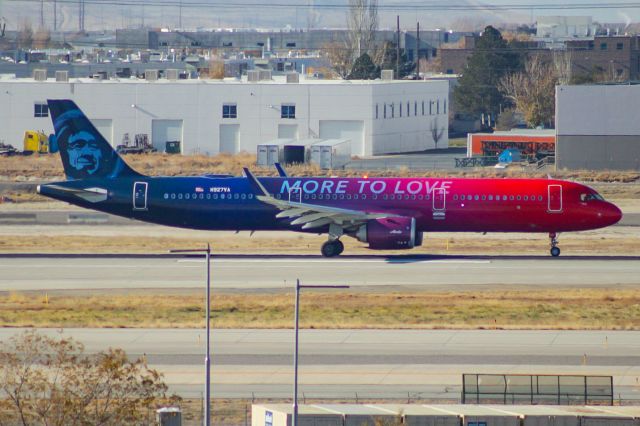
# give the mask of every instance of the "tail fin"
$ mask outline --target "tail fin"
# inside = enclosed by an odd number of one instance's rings
[[[58,145],[67,179],[72,180],[90,178],[136,177],[141,175],[128,166],[72,100],[48,100],[48,104],[55,131],[55,141]]]

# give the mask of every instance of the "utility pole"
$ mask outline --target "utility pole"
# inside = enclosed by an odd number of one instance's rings
[[[417,31],[416,52],[416,71],[418,79],[420,78],[420,25],[418,21],[417,23]]]
[[[57,31],[57,0],[54,0],[53,3],[53,28],[54,32]]]
[[[44,0],[41,0],[40,3],[40,28],[43,29],[44,29]]]
[[[206,330],[205,370],[205,397],[203,426],[210,426],[211,410],[211,391],[210,368],[211,361],[210,354],[210,291],[210,267],[211,249],[208,243],[206,249],[170,250],[170,253],[205,253],[206,271],[206,295],[205,308]]]
[[[179,23],[178,25],[179,29],[182,29],[182,0],[180,0],[179,5]]]
[[[400,19],[398,14],[397,16],[397,42],[396,63],[396,79],[400,79],[400,75],[399,71],[400,65]]]

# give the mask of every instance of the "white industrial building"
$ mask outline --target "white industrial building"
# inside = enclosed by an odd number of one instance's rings
[[[619,84],[621,85],[582,85],[572,86],[562,85],[556,87],[556,164],[558,169],[623,170],[640,170],[640,121],[637,116],[640,109],[640,85]]]
[[[63,76],[42,81],[0,76],[0,140],[20,147],[24,130],[44,130],[47,134],[53,132],[52,124],[45,107],[47,99],[64,98],[73,99],[114,146],[120,144],[124,135],[147,134],[157,150],[164,150],[165,142],[180,140],[183,154],[201,153],[213,155],[222,152],[236,153],[243,151],[254,153],[258,144],[281,138],[306,139],[351,139],[351,154],[362,156],[419,151],[435,148],[434,135],[439,138],[437,148],[448,147],[448,81],[401,81],[387,80],[365,81],[313,80],[300,78],[297,74],[273,78],[269,75],[258,81],[236,80],[181,80],[155,79],[151,78],[110,80],[90,79],[67,79]]]

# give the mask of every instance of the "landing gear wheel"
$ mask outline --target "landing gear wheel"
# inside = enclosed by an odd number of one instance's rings
[[[337,251],[336,255],[341,255],[344,250],[344,244],[339,240],[335,240],[334,243],[336,245]]]
[[[333,257],[339,255],[344,249],[343,245],[338,239],[333,241],[328,241],[323,244],[321,248],[321,252],[324,257]]]
[[[549,234],[551,250],[550,251],[551,256],[555,257],[559,256],[561,251],[560,251],[559,247],[557,247],[558,242],[557,235],[555,232],[550,232]]]

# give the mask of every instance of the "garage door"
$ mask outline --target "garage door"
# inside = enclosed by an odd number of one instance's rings
[[[239,152],[240,146],[240,133],[239,124],[221,124],[220,127],[220,153],[229,153],[234,154]]]
[[[363,121],[321,120],[319,124],[320,138],[323,139],[351,139],[352,155],[365,155],[364,144],[364,125]]]
[[[108,142],[114,147],[113,134],[113,127],[111,119],[91,119],[90,121]]]
[[[160,152],[164,152],[167,141],[180,141],[183,146],[182,142],[183,124],[182,120],[152,120],[152,145]]]

